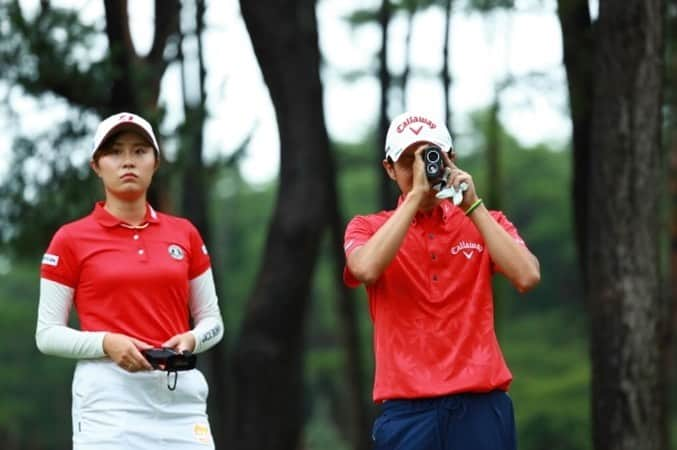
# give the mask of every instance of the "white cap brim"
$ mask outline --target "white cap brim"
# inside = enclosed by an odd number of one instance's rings
[[[91,153],[92,158],[106,140],[115,134],[125,130],[137,133],[147,139],[154,149],[157,155],[160,153],[159,146],[151,125],[144,119],[137,115],[130,113],[118,113],[103,120],[99,125],[95,134],[94,144]]]

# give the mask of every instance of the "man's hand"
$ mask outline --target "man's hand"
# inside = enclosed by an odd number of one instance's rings
[[[478,198],[472,176],[468,173],[463,171],[456,166],[445,152],[442,153],[445,163],[445,165],[451,169],[450,175],[447,181],[447,186],[453,186],[457,191],[461,183],[466,183],[467,189],[464,193],[462,201],[458,206],[464,210],[467,210]]]
[[[104,336],[103,343],[103,349],[106,355],[120,367],[129,372],[152,370],[152,367],[141,353],[141,350],[151,348],[151,345],[137,339],[122,334],[114,333],[108,333]]]
[[[423,152],[428,145],[421,145],[414,153],[414,162],[412,168],[412,173],[413,179],[411,192],[407,195],[412,195],[420,201],[424,199],[430,195],[432,188],[425,172],[425,164],[423,158]]]
[[[188,351],[193,352],[196,346],[195,337],[191,332],[186,332],[174,336],[161,345],[164,347],[172,348],[177,352],[181,353],[184,351]]]

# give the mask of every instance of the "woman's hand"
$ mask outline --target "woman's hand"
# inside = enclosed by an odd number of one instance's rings
[[[104,336],[103,343],[103,349],[106,355],[120,367],[129,372],[134,372],[152,370],[152,367],[141,353],[141,350],[152,348],[152,346],[142,341],[122,334],[114,333],[108,333]]]
[[[196,343],[194,335],[190,332],[186,332],[174,336],[161,345],[164,347],[172,348],[177,352],[181,353],[184,351],[188,351],[192,352],[196,348]]]

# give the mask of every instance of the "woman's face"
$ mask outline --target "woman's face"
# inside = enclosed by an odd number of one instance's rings
[[[93,169],[102,180],[107,198],[110,194],[118,199],[132,201],[145,196],[159,163],[154,148],[143,136],[132,131],[123,131],[109,139],[96,153],[91,163]]]

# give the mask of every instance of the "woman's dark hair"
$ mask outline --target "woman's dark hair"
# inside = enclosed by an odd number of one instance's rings
[[[105,139],[94,153],[92,158],[96,163],[102,154],[102,151],[111,147],[116,139],[124,132],[130,132],[134,133],[143,139],[148,146],[153,147],[153,151],[156,159],[159,159],[159,154],[154,148],[152,143],[144,134],[136,132],[137,131],[127,129],[123,129],[113,133]]]

